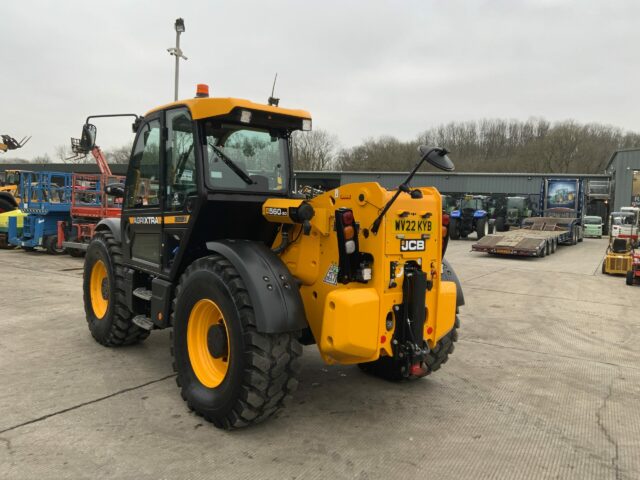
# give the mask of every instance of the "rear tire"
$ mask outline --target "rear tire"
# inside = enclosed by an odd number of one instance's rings
[[[177,374],[177,383],[189,408],[219,428],[230,430],[266,420],[282,407],[296,388],[302,347],[293,333],[266,334],[257,331],[254,308],[244,282],[232,264],[222,256],[212,255],[195,261],[182,275],[174,300],[172,319],[173,327],[171,352],[174,359],[173,367]],[[202,305],[209,309],[203,313]]]
[[[633,285],[634,283],[634,272],[635,271],[631,270],[626,273],[626,284],[629,285]]]
[[[121,248],[111,232],[97,232],[89,245],[84,264],[83,293],[86,317],[91,334],[98,343],[108,347],[134,344],[144,340],[149,336],[150,332],[139,327],[132,322],[133,314],[126,306],[124,300],[125,295]]]
[[[450,239],[454,240],[458,240],[460,237],[460,229],[459,220],[456,218],[450,218],[449,227],[449,235]]]
[[[15,248],[15,245],[10,244],[8,241],[8,235],[6,234],[0,234],[0,249],[10,250]]]
[[[441,366],[448,361],[449,355],[453,353],[458,337],[458,329],[460,325],[459,317],[456,315],[453,328],[450,332],[439,340],[435,347],[427,355],[424,362],[429,374],[440,369]],[[394,358],[386,356],[372,362],[358,364],[359,368],[364,372],[391,381],[400,381],[404,379],[411,380],[417,377],[404,377],[402,370],[402,364],[396,361]]]

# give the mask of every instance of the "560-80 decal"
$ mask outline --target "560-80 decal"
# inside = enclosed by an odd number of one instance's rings
[[[288,216],[288,210],[287,208],[267,207],[266,209],[266,213],[267,215],[278,216]]]

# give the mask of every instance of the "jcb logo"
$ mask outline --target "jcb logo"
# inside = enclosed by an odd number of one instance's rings
[[[400,247],[401,252],[413,251],[425,251],[425,240],[401,240]]]

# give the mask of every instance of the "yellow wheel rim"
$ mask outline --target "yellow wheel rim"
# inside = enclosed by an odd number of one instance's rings
[[[209,299],[201,299],[194,305],[189,316],[187,330],[187,345],[190,362],[194,372],[199,381],[206,387],[211,388],[219,386],[226,376],[229,367],[230,349],[227,325],[220,309],[216,303]],[[212,336],[217,336],[217,347],[212,345]]]
[[[109,303],[109,288],[107,270],[105,265],[102,260],[98,260],[92,267],[90,278],[90,293],[92,308],[95,315],[98,319],[102,319],[105,315],[107,311]]]

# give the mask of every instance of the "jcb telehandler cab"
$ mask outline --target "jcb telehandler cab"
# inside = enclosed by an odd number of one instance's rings
[[[454,272],[442,259],[443,236],[441,198],[434,188],[411,188],[408,182],[423,161],[453,169],[444,149],[421,147],[421,161],[397,191],[387,191],[376,183],[351,184],[307,198],[293,191],[290,139],[291,132],[311,129],[310,113],[236,99],[199,97],[163,106],[136,120],[136,134],[125,185],[108,185],[108,193],[123,197],[122,218],[101,220],[87,251],[84,270],[84,305],[92,337],[105,346],[118,346],[143,341],[153,329],[173,327],[171,351],[181,393],[190,408],[219,427],[229,429],[263,421],[279,409],[296,388],[302,344],[316,344],[326,363],[359,364],[366,370],[389,379],[417,378],[436,370],[447,360],[457,338],[457,307],[464,302]],[[86,124],[82,132],[85,149],[95,144],[95,126]]]

